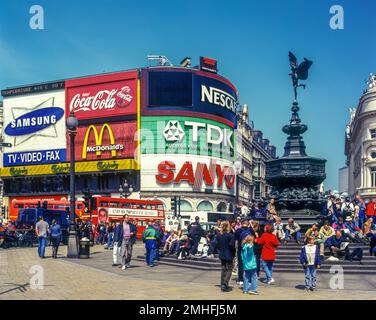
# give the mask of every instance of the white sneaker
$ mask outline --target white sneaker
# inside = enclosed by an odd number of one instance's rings
[[[237,284],[238,285],[240,286],[243,285],[243,281],[238,281]]]
[[[257,295],[260,294],[256,291],[249,291],[248,293],[252,295]]]
[[[126,268],[125,264],[124,267],[123,265],[121,269],[123,270],[127,269]]]
[[[270,285],[276,282],[275,281],[273,278],[266,283],[269,285]]]

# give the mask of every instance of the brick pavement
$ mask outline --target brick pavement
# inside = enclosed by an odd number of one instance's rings
[[[134,262],[131,268],[125,271],[111,267],[110,253],[97,246],[92,249],[92,258],[85,260],[73,260],[63,259],[67,249],[62,247],[58,259],[54,260],[50,258],[42,259],[38,258],[36,248],[32,248],[0,250],[0,299],[52,299],[56,300],[75,299],[143,299],[147,300],[160,299],[277,299],[368,299],[376,299],[376,287],[375,282],[367,282],[358,288],[353,285],[359,283],[359,279],[352,278],[351,290],[340,290],[320,289],[313,293],[307,293],[296,287],[302,277],[300,274],[295,276],[278,275],[281,279],[286,278],[284,282],[272,287],[261,285],[259,288],[260,296],[245,295],[235,286],[232,293],[221,293],[218,286],[219,272],[207,272],[161,265],[154,268],[149,268],[142,262]],[[30,268],[38,264],[44,269],[44,289],[32,289],[29,283],[32,276],[29,272]],[[51,249],[46,248],[46,257],[51,257]],[[280,286],[288,283],[287,287]]]

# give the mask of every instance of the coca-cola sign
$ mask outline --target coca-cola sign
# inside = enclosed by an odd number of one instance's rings
[[[116,81],[104,82],[99,82],[102,77],[106,80],[108,79],[109,75],[81,79],[85,83],[80,83],[78,79],[70,81],[72,86],[68,85],[66,90],[67,94],[67,113],[71,110],[75,113],[78,119],[105,118],[136,114],[137,110],[137,78]],[[93,78],[100,83],[94,83]]]

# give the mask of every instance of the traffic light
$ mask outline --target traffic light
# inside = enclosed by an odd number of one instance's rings
[[[91,201],[92,197],[90,193],[86,192],[85,192],[83,196],[85,208],[86,209],[89,211],[90,211],[91,203]]]
[[[171,213],[172,211],[175,217],[177,214],[177,196],[175,196],[171,198]]]
[[[1,206],[1,213],[4,217],[5,215],[5,206]]]

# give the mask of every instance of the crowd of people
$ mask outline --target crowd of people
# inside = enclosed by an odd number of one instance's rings
[[[255,203],[249,208],[243,204],[237,204],[233,221],[217,220],[210,230],[204,231],[198,216],[185,230],[165,230],[163,222],[159,220],[149,220],[142,236],[142,240],[145,246],[145,261],[148,267],[154,267],[163,255],[175,255],[177,259],[186,259],[190,257],[218,257],[221,262],[221,291],[228,292],[233,289],[228,283],[236,269],[237,283],[246,294],[258,294],[257,288],[261,270],[265,273],[264,283],[271,286],[275,281],[273,277],[273,268],[276,257],[276,251],[279,246],[294,241],[301,246],[300,262],[305,270],[306,290],[314,291],[317,285],[316,273],[327,254],[329,260],[343,259],[354,260],[362,258],[362,248],[357,248],[351,252],[348,243],[370,244],[370,254],[376,256],[376,203],[372,200],[365,202],[357,195],[352,201],[349,197],[342,198],[330,195],[319,220],[305,231],[292,217],[284,224],[276,209],[274,198],[265,206]],[[137,230],[136,223],[125,214],[122,220],[105,223],[101,222],[96,227],[89,221],[78,221],[77,228],[79,238],[87,238],[92,242],[112,250],[112,266],[120,266],[124,270],[130,267],[132,256],[133,246],[136,242]],[[46,245],[49,239],[53,249],[52,257],[56,258],[62,238],[62,229],[55,220],[50,226],[41,216],[34,229],[38,242],[38,255],[44,259]],[[0,237],[5,225],[0,221]],[[7,230],[12,230],[12,223],[6,226]]]

